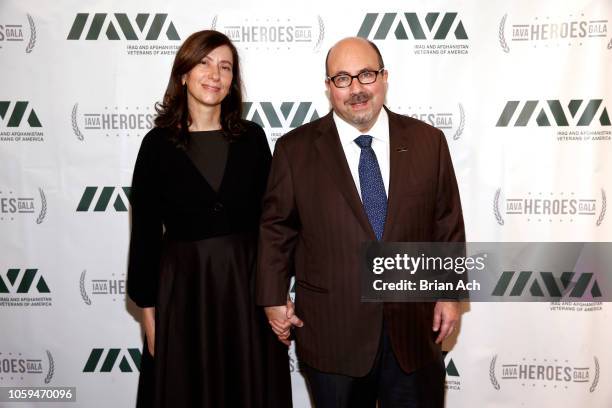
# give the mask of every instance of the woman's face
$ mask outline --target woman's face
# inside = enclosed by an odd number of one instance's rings
[[[230,48],[225,44],[214,49],[187,73],[183,75],[182,82],[187,85],[188,99],[188,106],[193,107],[196,105],[202,105],[212,107],[220,105],[223,100],[229,93],[233,77],[233,56]]]

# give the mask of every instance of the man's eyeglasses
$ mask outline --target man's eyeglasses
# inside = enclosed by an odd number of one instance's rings
[[[351,75],[344,73],[336,75],[332,77],[327,76],[327,80],[331,81],[337,88],[344,88],[349,87],[352,83],[353,79],[357,78],[360,84],[370,84],[375,82],[378,75],[384,71],[384,67],[376,71],[363,71],[356,75]]]

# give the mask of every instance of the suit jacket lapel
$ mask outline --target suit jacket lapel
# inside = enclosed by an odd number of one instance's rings
[[[321,121],[318,127],[319,134],[314,142],[323,163],[327,167],[329,175],[343,195],[359,223],[372,240],[376,240],[374,232],[370,224],[360,199],[343,150],[336,127],[334,123],[331,111]]]
[[[385,228],[382,241],[388,241],[388,234],[391,229],[387,227],[391,220],[397,220],[396,213],[397,215],[401,204],[401,192],[404,185],[409,181],[410,174],[406,165],[411,156],[414,152],[411,139],[407,131],[397,119],[396,115],[384,107],[387,111],[389,119],[390,157],[389,195],[388,193],[387,213],[385,223]]]

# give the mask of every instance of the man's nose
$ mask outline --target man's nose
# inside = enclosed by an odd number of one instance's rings
[[[353,78],[353,79],[349,87],[349,89],[352,94],[355,93],[360,93],[363,89],[363,85],[359,82],[357,78]]]

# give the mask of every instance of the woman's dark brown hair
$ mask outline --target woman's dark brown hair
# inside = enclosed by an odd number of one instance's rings
[[[238,52],[228,37],[222,33],[212,30],[204,30],[195,33],[188,37],[177,52],[174,61],[168,85],[162,102],[155,105],[157,113],[155,120],[155,126],[170,130],[170,139],[183,149],[188,144],[189,138],[188,128],[191,122],[188,110],[186,86],[182,85],[182,76],[187,73],[212,51],[218,47],[225,45],[230,48],[233,58],[233,77],[229,93],[223,100],[221,104],[221,126],[226,136],[231,139],[235,138],[245,129],[241,119],[242,113],[242,85]]]

